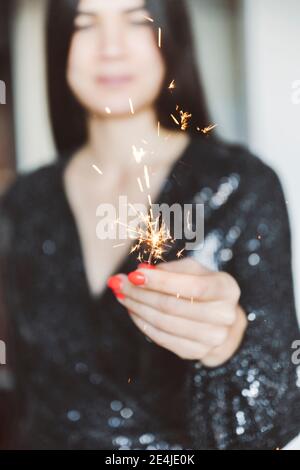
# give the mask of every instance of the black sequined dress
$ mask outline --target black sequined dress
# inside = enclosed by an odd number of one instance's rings
[[[18,439],[14,447],[30,449],[271,449],[284,446],[300,432],[300,368],[292,363],[292,343],[300,337],[296,316],[291,265],[291,242],[289,218],[282,186],[274,170],[240,146],[230,145],[199,137],[194,139],[172,168],[156,202],[205,204],[205,243],[201,250],[188,252],[209,268],[230,272],[242,288],[240,303],[248,315],[248,328],[239,350],[227,363],[214,369],[205,368],[196,361],[184,360],[150,341],[137,328],[108,288],[101,296],[92,297],[87,285],[77,227],[65,194],[62,178],[64,159],[19,178],[1,200],[1,255],[6,308],[14,338],[16,390],[19,394],[22,412],[18,421]],[[118,272],[128,273],[137,267],[136,253],[123,260]],[[166,260],[176,259],[176,253],[183,241],[179,241],[166,255]]]

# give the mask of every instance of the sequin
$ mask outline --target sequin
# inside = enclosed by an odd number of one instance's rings
[[[79,411],[75,410],[71,410],[67,412],[67,416],[70,421],[75,422],[79,421],[81,417],[81,415]]]
[[[42,247],[44,254],[51,256],[52,255],[56,252],[56,245],[54,241],[50,240],[47,240],[43,243],[43,247]]]
[[[110,417],[108,421],[108,425],[113,428],[117,428],[119,427],[121,423],[121,419],[117,417]]]
[[[100,374],[94,373],[90,375],[89,379],[91,383],[95,385],[99,385],[102,381],[102,376]]]
[[[84,374],[88,372],[88,367],[85,363],[79,362],[77,364],[76,362],[75,369],[78,374]]]
[[[254,312],[250,312],[252,313],[249,313],[248,318],[249,321],[251,322],[255,321],[256,317],[256,314]]]
[[[115,400],[111,402],[110,406],[113,411],[119,411],[121,410],[123,406],[122,402],[118,401],[119,400]]]
[[[152,443],[155,439],[155,436],[152,434],[144,434],[140,436],[139,441],[140,443],[144,445],[144,444],[148,444]]]
[[[120,413],[121,415],[124,419],[128,419],[132,417],[133,415],[133,411],[129,408],[123,408]]]
[[[254,253],[249,256],[248,261],[251,266],[255,266],[259,264],[260,260],[260,256],[258,254]]]

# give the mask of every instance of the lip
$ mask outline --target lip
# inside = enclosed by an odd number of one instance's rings
[[[122,75],[118,76],[98,76],[96,79],[97,83],[107,86],[118,86],[126,84],[132,81],[132,76],[125,75]]]

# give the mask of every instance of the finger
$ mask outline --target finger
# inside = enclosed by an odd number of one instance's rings
[[[168,272],[192,274],[197,275],[204,274],[210,272],[209,270],[194,259],[189,257],[183,259],[169,262],[161,263],[155,266],[158,269]]]
[[[147,336],[154,342],[160,346],[174,353],[183,359],[187,359],[191,360],[196,359],[200,360],[208,354],[209,348],[197,342],[174,336],[169,334],[154,327],[149,323],[143,320],[136,315],[131,313],[131,317],[133,321],[143,334]]]
[[[166,333],[182,338],[198,342],[209,347],[217,347],[226,341],[229,330],[228,328],[199,322],[195,322],[191,320],[173,316],[162,313],[146,305],[137,302],[129,298],[125,298],[120,301],[127,309],[135,314],[140,318],[150,324],[154,327]]]
[[[165,272],[159,269],[152,270],[144,269],[141,269],[129,274],[129,280],[144,289],[147,289],[185,298],[192,298],[204,301],[211,300],[231,298],[235,293],[231,290],[235,287],[231,280],[231,276],[224,272],[213,272],[200,275],[182,274],[170,272]],[[236,296],[238,293],[236,288]]]
[[[236,312],[233,307],[232,302],[220,300],[214,301],[200,302],[192,298],[188,299],[173,296],[133,286],[128,280],[124,280],[122,288],[122,293],[127,297],[138,302],[149,306],[159,311],[170,315],[205,323],[216,325],[221,325],[230,326],[235,322],[236,316]]]

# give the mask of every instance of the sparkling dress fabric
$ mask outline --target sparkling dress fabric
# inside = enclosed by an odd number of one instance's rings
[[[15,448],[27,449],[274,449],[285,445],[300,432],[300,368],[292,363],[292,343],[299,338],[299,329],[296,317],[291,262],[291,238],[288,211],[282,186],[275,171],[242,147],[199,137],[194,139],[173,166],[156,202],[204,204],[205,220],[205,244],[196,251],[185,252],[211,269],[229,272],[237,281],[241,289],[240,303],[248,316],[248,328],[239,349],[231,359],[221,366],[211,369],[205,367],[198,361],[185,360],[152,342],[135,326],[123,306],[118,303],[108,288],[99,296],[92,296],[88,288],[77,227],[64,190],[62,175],[67,160],[62,158],[56,163],[19,177],[1,201],[1,260],[6,310],[10,322],[14,348],[14,375],[20,410]],[[117,272],[127,273],[137,268],[136,254],[131,254],[121,263]],[[178,240],[165,257],[166,261],[176,259],[176,252],[184,246],[184,240]]]

